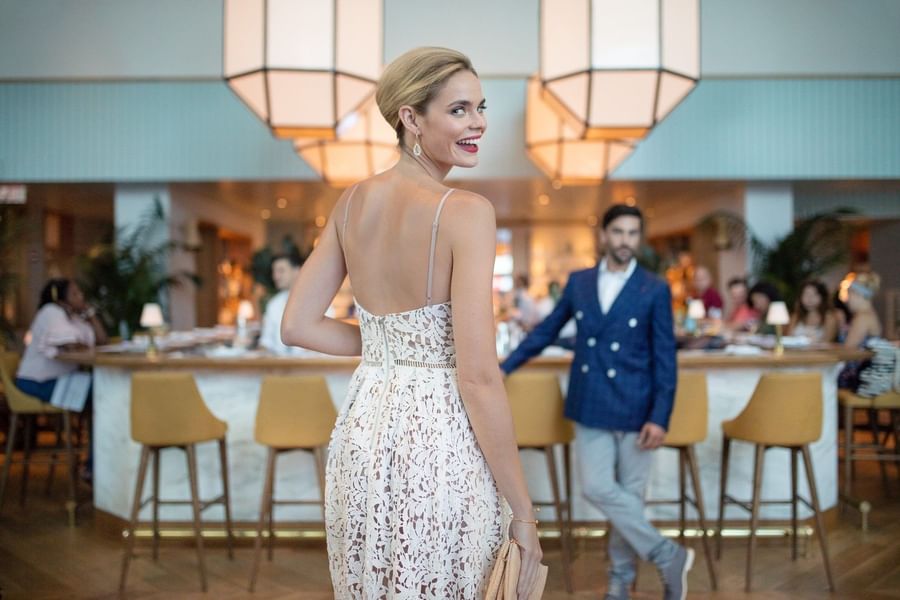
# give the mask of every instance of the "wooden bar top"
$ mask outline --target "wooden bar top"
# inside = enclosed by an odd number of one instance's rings
[[[58,354],[58,359],[86,366],[98,366],[136,370],[181,369],[265,371],[277,370],[315,372],[351,371],[359,364],[359,357],[282,357],[253,353],[242,356],[214,357],[177,353],[171,354],[161,353],[154,358],[138,353],[117,353],[83,351]],[[717,351],[704,351],[686,350],[678,352],[678,367],[691,369],[788,368],[834,364],[842,361],[864,359],[872,354],[865,351],[845,349],[836,345],[828,348],[811,350],[786,350],[782,356],[776,356],[770,351],[752,355],[735,355]],[[526,367],[542,369],[565,370],[571,363],[573,357],[569,354],[556,356],[539,356],[528,362]]]

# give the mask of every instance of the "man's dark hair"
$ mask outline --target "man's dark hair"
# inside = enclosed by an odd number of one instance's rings
[[[733,277],[728,280],[726,288],[729,289],[736,285],[742,285],[749,289],[749,283],[747,279],[743,277]]]
[[[291,253],[280,253],[273,256],[270,263],[270,267],[274,265],[276,261],[281,260],[287,260],[292,267],[296,268],[302,266],[302,261],[299,256]]]
[[[602,228],[606,229],[609,224],[614,220],[622,216],[632,216],[638,218],[640,222],[640,227],[643,231],[644,220],[643,219],[643,215],[639,208],[625,204],[613,204],[605,213],[602,220]]]

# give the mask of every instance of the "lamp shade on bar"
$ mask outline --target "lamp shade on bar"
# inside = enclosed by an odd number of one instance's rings
[[[333,139],[340,120],[358,108],[373,93],[381,68],[383,39],[382,32],[382,0],[224,0],[224,77],[235,94],[280,137],[306,136]]]
[[[772,301],[769,307],[766,318],[767,324],[774,325],[786,325],[790,323],[790,316],[785,302],[781,301]]]
[[[570,120],[579,137],[598,139],[642,138],[678,104],[695,86],[700,74],[699,0],[540,0],[540,77],[558,110]]]
[[[332,141],[315,138],[297,138],[294,143],[297,153],[327,182],[336,186],[346,186],[394,166],[399,158],[399,150],[396,133],[385,120],[378,109],[372,95],[358,111],[352,112],[343,119],[336,131],[338,137]]]
[[[701,320],[706,317],[706,313],[705,306],[702,300],[698,299],[691,299],[688,305],[688,317],[695,320]]]
[[[147,303],[143,305],[139,323],[143,327],[147,328],[160,327],[164,325],[164,320],[160,305],[156,303]]]
[[[568,185],[595,183],[604,179],[635,149],[633,141],[625,139],[585,139],[579,137],[577,129],[557,112],[547,98],[547,93],[536,76],[528,80],[526,106],[526,148],[529,158],[551,179]]]

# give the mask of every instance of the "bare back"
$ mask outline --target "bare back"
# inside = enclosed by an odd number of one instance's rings
[[[349,191],[335,210],[340,239],[353,292],[359,304],[368,312],[380,315],[405,312],[430,304],[449,302],[452,265],[452,253],[446,236],[440,236],[440,214],[452,198],[452,189],[436,187],[426,189],[387,175],[362,182]],[[433,253],[433,268],[429,279],[429,263]],[[431,288],[430,299],[428,287],[430,278]]]

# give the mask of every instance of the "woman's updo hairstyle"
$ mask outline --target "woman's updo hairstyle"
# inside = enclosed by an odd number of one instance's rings
[[[420,47],[407,52],[390,63],[385,69],[377,85],[376,94],[376,101],[381,113],[390,125],[397,133],[399,144],[403,145],[403,126],[399,113],[400,107],[408,105],[414,108],[418,114],[424,114],[429,103],[439,92],[448,79],[460,71],[469,71],[477,75],[468,57],[455,50],[439,47]]]

